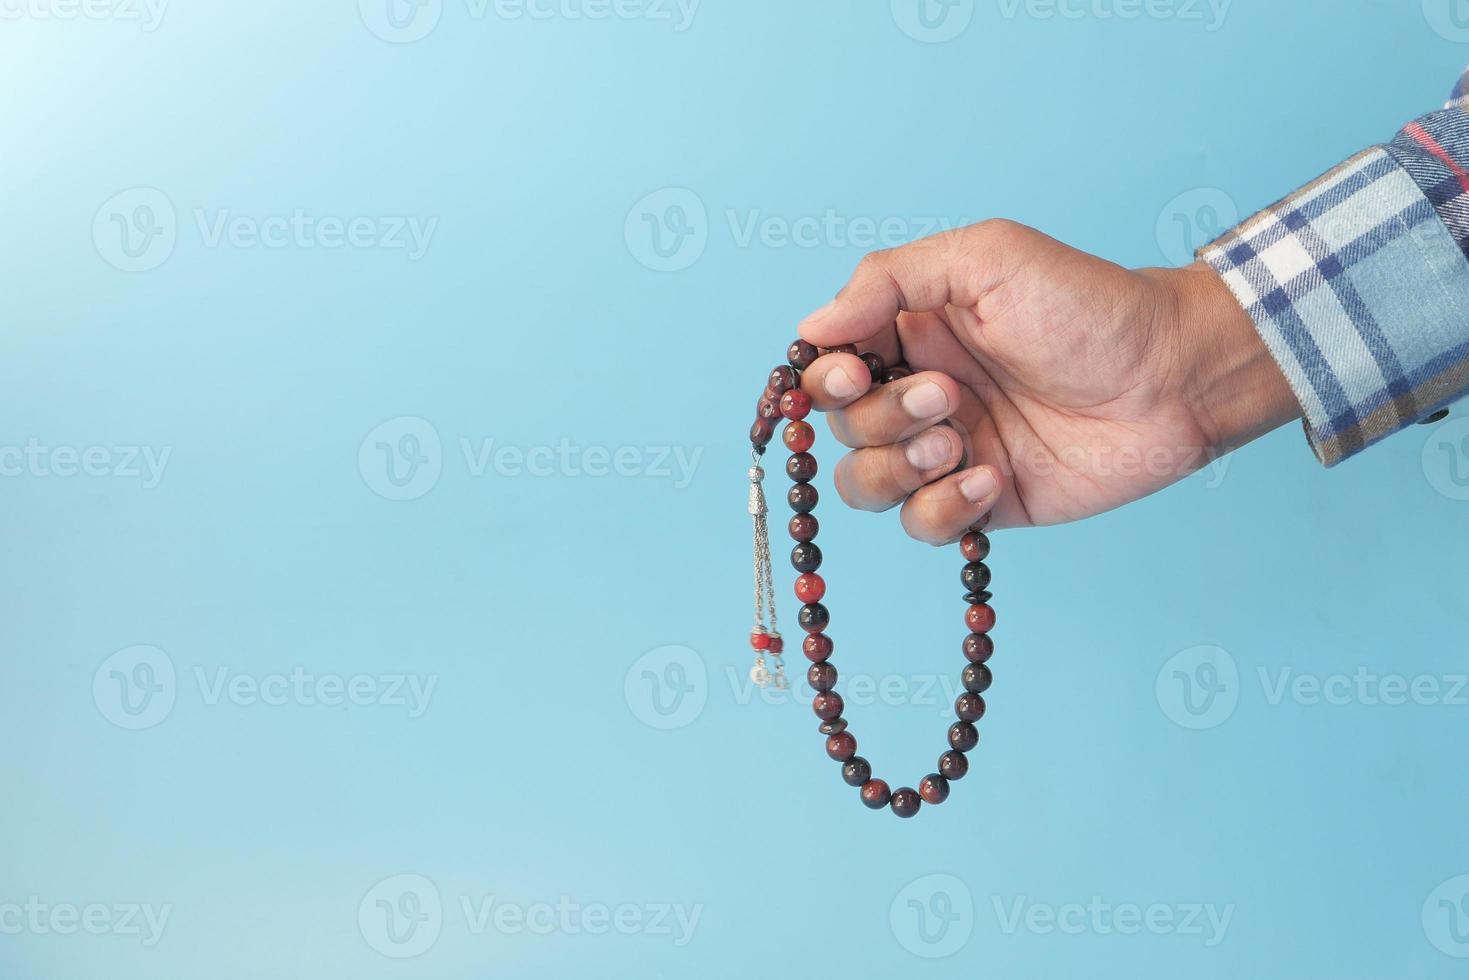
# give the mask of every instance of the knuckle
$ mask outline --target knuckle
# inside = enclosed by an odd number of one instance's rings
[[[944,546],[949,542],[950,536],[940,520],[940,515],[919,496],[915,495],[905,505],[901,513],[901,519],[905,532],[911,537],[923,543],[936,547]]]

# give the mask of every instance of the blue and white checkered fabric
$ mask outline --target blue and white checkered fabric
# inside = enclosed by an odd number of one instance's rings
[[[1217,270],[1250,315],[1302,406],[1308,437],[1321,460],[1330,466],[1469,393],[1469,152],[1469,112],[1457,106],[1411,123],[1392,145],[1366,150],[1201,249],[1200,257]]]

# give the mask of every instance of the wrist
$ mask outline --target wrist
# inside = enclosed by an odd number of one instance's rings
[[[1202,261],[1179,269],[1156,270],[1173,299],[1175,341],[1179,359],[1180,397],[1191,410],[1211,450],[1225,454],[1303,415],[1285,376],[1247,314],[1219,275]]]

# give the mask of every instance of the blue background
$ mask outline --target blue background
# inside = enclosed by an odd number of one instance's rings
[[[1130,508],[1076,526],[996,535],[997,679],[974,770],[946,804],[909,823],[863,809],[824,756],[804,695],[778,704],[749,699],[746,428],[757,389],[803,315],[829,298],[867,247],[827,231],[810,247],[741,238],[751,218],[895,219],[900,230],[1004,214],[1130,266],[1178,262],[1184,229],[1202,240],[1221,196],[1244,216],[1443,101],[1469,50],[1413,4],[1235,1],[1223,18],[1068,16],[981,0],[956,38],[931,44],[905,33],[887,3],[703,2],[686,28],[654,16],[512,18],[444,0],[435,29],[413,44],[375,36],[373,3],[175,3],[151,32],[124,17],[60,19],[10,5],[0,35],[3,208],[0,444],[168,450],[163,479],[15,471],[0,479],[0,904],[169,906],[162,941],[0,926],[0,975],[8,978],[973,976],[1448,977],[1465,969],[1421,919],[1434,891],[1469,870],[1464,705],[1272,702],[1259,674],[1462,673],[1469,504],[1454,495],[1458,446],[1416,429],[1329,473],[1292,427],[1231,456],[1223,481],[1200,475]],[[915,694],[851,709],[864,752],[896,785],[932,769],[948,710],[917,687],[959,667],[958,559],[907,541],[894,518],[823,508],[823,539],[843,673],[895,679]],[[292,215],[438,220],[426,255],[393,248],[211,245],[195,217]],[[199,673],[262,679],[302,668],[314,676],[433,679],[427,709],[209,697]],[[650,927],[628,935],[470,927],[460,904],[698,907],[691,942]],[[1001,911],[1092,902],[1232,907],[1226,935],[1006,928]],[[1201,731],[1174,723],[1169,658],[1202,644],[1221,646],[1237,669],[1234,711]],[[140,731],[119,727],[108,658],[139,644],[161,651],[178,687],[171,711]],[[173,207],[176,241],[148,271],[119,270],[109,200],[152,187]],[[374,895],[422,875],[443,901],[436,942],[412,959],[383,955]],[[462,445],[633,448],[623,475],[471,469]],[[416,500],[386,500],[374,429],[400,448],[406,417],[425,419],[440,440],[437,480]],[[694,232],[663,272],[648,221]],[[701,456],[687,485],[657,465],[662,448]]]

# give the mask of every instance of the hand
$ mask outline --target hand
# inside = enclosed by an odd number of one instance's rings
[[[836,489],[850,506],[879,512],[902,502],[902,523],[911,536],[935,545],[950,542],[987,511],[995,528],[1055,524],[1095,515],[1160,490],[1223,454],[1301,414],[1287,383],[1236,300],[1211,268],[1127,270],[1011,222],[991,221],[867,256],[836,300],[801,323],[800,336],[823,349],[850,344],[879,354],[888,365],[905,361],[915,375],[886,385],[874,385],[864,364],[851,353],[825,353],[804,374],[802,383],[842,444],[852,448],[835,470]]]

